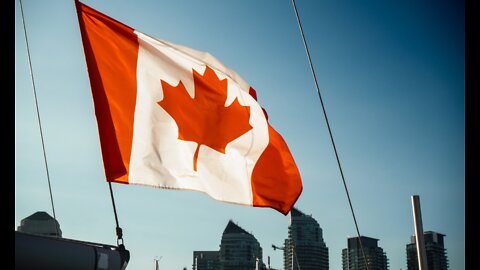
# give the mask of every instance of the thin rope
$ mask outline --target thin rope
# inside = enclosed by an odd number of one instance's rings
[[[29,68],[32,84],[36,109],[37,117],[39,126],[41,141],[46,172],[48,183],[50,197],[53,215],[55,221],[55,225],[58,237],[60,237],[59,224],[57,220],[55,211],[52,191],[47,160],[43,134],[39,109],[37,97],[35,84],[34,80],[33,71],[30,54],[26,28],[23,9],[22,1],[19,0],[22,18],[26,46],[28,58]]]
[[[351,211],[355,225],[361,249],[367,270],[369,270],[362,242],[358,225],[348,190],[345,179],[336,147],[328,119],[318,83],[316,75],[311,59],[309,51],[304,34],[303,30],[294,0],[292,2],[297,21],[300,31],[302,39],[306,52],[310,67],[314,80],[315,85],[322,108],[328,129],[330,137],[333,147],[343,183],[344,187],[348,200]]]
[[[124,249],[123,238],[123,233],[121,228],[119,225],[117,213],[115,203],[112,187],[111,182],[108,182],[109,186],[110,193],[113,207],[114,214],[116,225],[117,243],[118,247],[122,249]]]

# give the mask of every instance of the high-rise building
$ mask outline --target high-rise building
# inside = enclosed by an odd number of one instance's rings
[[[42,211],[39,211],[27,217],[21,221],[21,225],[17,227],[18,232],[23,232],[48,236],[62,237],[62,231],[60,230],[60,226],[57,220],[56,220],[47,213]]]
[[[219,270],[219,251],[194,251],[193,256],[193,265],[192,270]]]
[[[360,242],[358,237],[348,238],[348,247],[342,250],[342,262],[343,270],[367,270],[365,263],[365,258],[368,265],[368,270],[387,270],[389,266],[388,263],[388,259],[385,252],[378,245],[378,239],[368,237],[364,236],[360,236]],[[364,251],[362,253],[362,246]],[[362,255],[365,254],[365,257]]]
[[[290,215],[290,224],[288,228],[288,237],[284,242],[284,270],[329,270],[329,264],[328,249],[323,239],[323,233],[318,223],[311,215],[307,215],[295,208],[292,208]]]
[[[220,246],[220,253],[219,260],[220,270],[255,270],[258,264],[258,269],[266,269],[265,265],[262,258],[262,249],[259,243],[255,237],[236,224],[230,219],[223,233]]]
[[[439,233],[431,231],[425,231],[424,234],[424,240],[428,270],[448,270],[448,261],[444,244],[444,234]],[[411,243],[406,245],[407,265],[408,270],[419,270],[415,235],[411,237]]]

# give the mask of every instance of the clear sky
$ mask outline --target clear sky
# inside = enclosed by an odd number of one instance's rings
[[[411,195],[420,195],[424,229],[444,233],[450,269],[465,269],[465,32],[463,1],[316,1],[296,0],[297,5],[358,222],[361,234],[378,239],[388,258],[391,270],[406,269],[406,246],[414,232]],[[85,0],[86,4],[146,34],[210,53],[238,73],[257,90],[258,101],[268,111],[270,124],[286,139],[302,176],[304,190],[296,204],[299,210],[314,217],[320,224],[329,253],[330,270],[341,269],[341,250],[347,246],[347,237],[356,236],[355,228],[291,3],[287,0],[241,1],[113,1]],[[23,0],[24,11],[56,213],[65,238],[116,245],[115,223],[108,187],[105,178],[92,99],[74,1],[54,0]],[[272,267],[283,268],[283,254],[270,248],[272,244],[281,245],[286,237],[289,218],[272,209],[256,208],[218,202],[202,193],[113,184],[113,188],[126,248],[132,253],[128,269],[153,269],[153,258],[161,256],[160,269],[192,269],[193,250],[219,250],[222,233],[230,218],[255,236],[262,246],[264,261],[270,256]],[[15,12],[15,230],[23,218],[37,211],[52,213],[19,4],[16,0]]]

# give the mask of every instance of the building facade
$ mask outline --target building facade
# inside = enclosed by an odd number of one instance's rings
[[[27,217],[21,221],[21,225],[16,228],[20,232],[49,236],[58,237],[62,237],[62,232],[59,225],[58,221],[51,216],[47,213],[42,211],[39,211]]]
[[[388,263],[388,259],[385,252],[378,245],[378,239],[368,237],[364,236],[360,236],[360,242],[358,237],[348,238],[347,248],[342,250],[342,264],[343,270],[367,270],[365,262],[366,261],[368,266],[368,270],[387,270],[389,266]],[[362,252],[362,245],[363,249],[364,252]]]
[[[219,254],[219,270],[245,270],[266,269],[265,265],[262,258],[262,249],[259,243],[255,237],[230,220],[227,225],[222,235]]]
[[[194,251],[193,254],[193,261],[192,270],[219,270],[219,251]]]
[[[290,225],[288,228],[288,237],[284,242],[284,270],[329,270],[329,260],[328,249],[323,239],[323,232],[318,223],[311,215],[307,215],[295,208],[292,208],[290,215]]]
[[[424,234],[424,240],[426,255],[427,265],[429,270],[448,270],[448,261],[444,244],[444,239],[445,235],[443,234],[431,231],[425,231]],[[419,270],[415,235],[411,237],[411,243],[406,245],[407,265],[408,270]]]

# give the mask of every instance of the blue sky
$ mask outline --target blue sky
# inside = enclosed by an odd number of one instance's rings
[[[405,247],[414,231],[410,196],[420,195],[424,229],[444,233],[450,269],[465,269],[465,33],[463,1],[297,1],[297,5],[356,215],[361,234],[378,239],[390,262],[390,269],[406,269]],[[84,0],[86,4],[146,34],[210,53],[238,73],[257,90],[258,101],[268,111],[270,124],[286,139],[302,176],[304,190],[295,206],[303,212],[311,215],[320,223],[329,252],[330,269],[341,269],[341,251],[356,232],[292,6],[291,1],[106,1]],[[74,2],[55,0],[42,1],[22,0],[56,212],[64,237],[108,244],[116,244],[115,223],[108,187],[105,179],[92,100]],[[193,250],[218,250],[222,233],[230,218],[254,235],[261,243],[265,262],[270,255],[272,267],[283,268],[282,252],[271,249],[271,244],[281,245],[286,237],[289,218],[273,210],[220,203],[201,193],[113,184],[120,224],[124,231],[124,242],[132,254],[128,269],[150,269],[156,256],[161,256],[160,269],[192,269]],[[52,213],[19,4],[15,4],[15,229],[23,218],[37,211]]]

